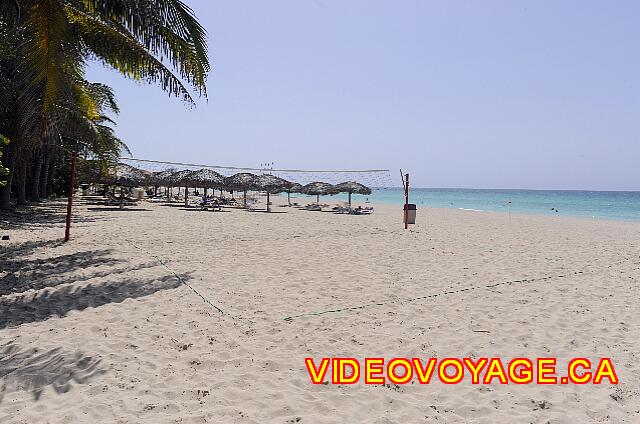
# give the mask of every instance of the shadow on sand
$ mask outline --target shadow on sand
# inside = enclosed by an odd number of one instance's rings
[[[199,208],[184,208],[184,207],[178,210],[193,212],[195,212],[208,213],[206,212],[213,213],[227,213],[232,212],[229,210],[223,210],[225,209],[219,210],[214,210],[216,211],[210,210],[206,210]]]
[[[130,207],[126,206],[122,207],[124,208],[109,206],[111,207],[90,207],[86,209],[91,212],[143,212],[147,212],[151,211],[150,209]]]
[[[46,290],[41,293],[8,298],[0,298],[0,329],[32,322],[43,321],[55,316],[64,317],[69,311],[76,310],[80,311],[90,307],[98,307],[108,304],[122,302],[127,299],[134,299],[150,295],[159,291],[178,288],[182,283],[174,276],[170,275],[157,279],[145,281],[140,279],[92,284],[82,287],[65,286],[52,291]],[[187,276],[181,275],[182,280],[188,280]]]
[[[262,209],[247,209],[244,211],[252,213],[260,213],[279,214],[284,214],[289,213],[286,211],[275,211],[272,209],[271,211],[267,212],[266,210]]]
[[[75,283],[92,279],[106,277],[115,273],[125,273],[158,265],[153,261],[133,265],[129,265],[126,260],[111,257],[112,249],[90,250],[49,257],[45,259],[26,259],[29,255],[40,248],[48,248],[52,250],[63,244],[59,242],[27,242],[8,246],[5,250],[0,252],[0,261],[2,265],[0,280],[0,296],[34,290],[50,288],[69,283]],[[83,270],[81,275],[69,275],[75,270]],[[97,268],[100,266],[110,266],[107,268]]]
[[[151,260],[137,264],[133,264],[126,260],[111,257],[112,250],[108,249],[83,251],[55,256],[50,254],[47,259],[27,258],[42,249],[54,249],[62,244],[55,242],[26,242],[8,247],[0,252],[0,262],[2,266],[0,273],[0,329],[37,321],[43,321],[54,316],[65,316],[70,310],[83,310],[89,307],[97,307],[111,303],[118,303],[130,298],[139,298],[159,291],[177,288],[182,284],[174,275],[166,275],[160,278],[131,278],[131,272],[158,266],[156,262]],[[94,280],[90,285],[78,286],[76,283]],[[188,280],[189,275],[180,277]],[[36,291],[23,294],[31,289]],[[113,275],[121,276],[114,280]]]
[[[59,201],[45,201],[47,202],[38,203],[31,205],[18,207],[14,210],[4,211],[0,211],[0,229],[6,231],[19,228],[33,226],[49,226],[66,223],[66,205]],[[73,224],[96,222],[109,220],[103,217],[91,217],[74,215],[72,220]]]
[[[34,400],[39,400],[45,388],[50,385],[57,393],[64,393],[70,390],[73,382],[77,384],[83,384],[93,377],[103,374],[107,371],[100,368],[101,360],[84,355],[79,352],[75,353],[66,352],[60,348],[42,351],[36,348],[25,349],[12,342],[0,345],[0,403],[5,394],[17,391],[26,391],[32,393]]]

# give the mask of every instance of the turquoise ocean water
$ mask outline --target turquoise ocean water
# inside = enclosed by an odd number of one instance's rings
[[[503,212],[508,212],[508,202],[511,201],[511,212],[553,216],[567,216],[596,219],[635,221],[640,221],[640,192],[606,191],[511,190],[459,189],[434,189],[412,188],[410,192],[410,203],[415,203],[419,207],[431,207]],[[376,189],[371,196],[353,196],[353,201],[359,205],[367,199],[372,203],[404,205],[404,191],[400,188],[387,188],[385,189]],[[332,200],[347,200],[345,195],[331,196]]]

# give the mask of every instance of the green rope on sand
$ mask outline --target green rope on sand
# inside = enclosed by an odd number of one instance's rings
[[[163,261],[161,258],[149,252],[147,252],[129,240],[127,240],[132,246],[157,260],[157,261],[174,275],[179,281],[190,289],[200,297],[204,302],[208,304],[214,308],[222,314],[224,314],[224,311],[207,299],[201,294],[193,287],[189,284]]]
[[[549,276],[530,279],[526,279],[507,281],[484,285],[476,286],[472,286],[465,288],[447,291],[440,293],[405,299],[369,303],[357,306],[352,306],[343,308],[307,313],[285,317],[284,320],[290,322],[297,318],[319,316],[326,314],[357,310],[375,306],[381,306],[399,303],[407,303],[447,295],[455,294],[467,291],[480,289],[493,288],[502,285],[510,285],[516,283],[523,283],[539,281],[543,281],[555,278],[564,278],[570,275],[558,275],[556,276]],[[572,273],[575,275],[584,273],[581,271]]]

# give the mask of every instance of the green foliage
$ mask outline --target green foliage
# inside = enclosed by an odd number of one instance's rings
[[[87,61],[96,59],[127,77],[160,85],[162,89],[190,104],[194,103],[191,90],[206,97],[206,78],[210,68],[207,52],[206,33],[189,8],[180,0],[12,0],[8,2],[0,1],[0,121],[0,132],[12,138],[12,159],[31,168],[30,160],[39,160],[35,164],[53,159],[56,166],[63,166],[63,152],[77,150],[81,158],[93,160],[102,168],[114,162],[127,147],[115,134],[109,113],[118,114],[118,109],[112,90],[104,85],[86,81],[84,75]]]

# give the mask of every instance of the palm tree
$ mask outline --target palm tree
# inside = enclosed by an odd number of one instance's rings
[[[112,131],[105,128],[96,113],[84,76],[85,63],[93,58],[115,69],[127,77],[161,85],[162,89],[190,104],[195,103],[187,84],[199,95],[206,95],[206,77],[210,69],[207,53],[206,33],[194,16],[192,10],[180,0],[15,0],[16,8],[0,6],[0,83],[6,88],[0,96],[0,131],[13,140],[2,162],[10,169],[7,187],[1,189],[0,208],[8,207],[12,178],[17,168],[20,184],[19,195],[24,192],[24,181],[30,167],[30,175],[41,176],[51,150],[47,147],[61,139],[62,128],[75,117],[83,116],[94,123],[94,128],[100,135],[96,140],[115,142]]]
[[[7,182],[3,179],[9,174],[9,169],[5,167],[0,163],[0,188],[5,186]],[[9,143],[9,139],[4,136],[0,133],[0,159],[2,156],[3,152],[3,148]]]
[[[47,183],[50,177],[49,173],[51,161],[62,159],[68,159],[69,150],[76,150],[81,158],[105,170],[117,162],[122,152],[130,153],[127,147],[115,134],[113,128],[109,125],[115,122],[106,114],[110,112],[117,114],[119,110],[111,88],[103,84],[81,81],[76,83],[73,92],[73,96],[56,109],[56,118],[58,122],[59,138],[53,140],[48,144],[42,146],[42,173],[39,177],[40,185],[36,174],[31,175],[35,180],[32,186],[32,197],[48,197],[49,192]]]

